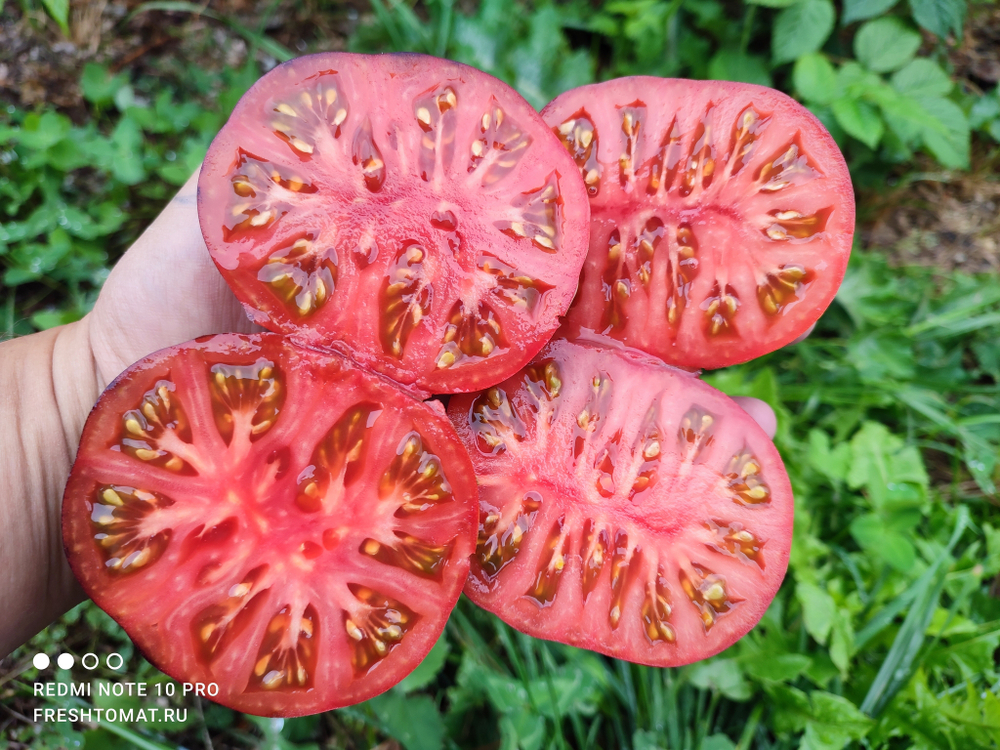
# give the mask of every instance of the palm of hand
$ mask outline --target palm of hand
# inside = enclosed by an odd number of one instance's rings
[[[104,388],[129,365],[155,351],[207,334],[261,330],[252,324],[211,260],[198,225],[196,189],[198,173],[194,174],[165,209],[114,267],[89,318],[89,336],[100,388]]]

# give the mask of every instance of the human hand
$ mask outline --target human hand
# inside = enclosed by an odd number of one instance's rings
[[[106,281],[92,312],[87,316],[89,339],[95,362],[99,388],[103,389],[129,365],[154,351],[212,333],[233,332],[248,333],[259,329],[252,324],[210,258],[199,227],[197,212],[197,171],[150,226],[117,263]]]
[[[0,656],[4,656],[84,597],[63,554],[60,519],[62,495],[87,415],[103,389],[129,365],[154,351],[207,334],[225,332],[251,332],[254,328],[212,262],[201,235],[197,216],[196,173],[114,267],[91,313],[75,323],[0,344],[0,478],[4,493],[0,498],[0,596],[9,615],[0,619]]]

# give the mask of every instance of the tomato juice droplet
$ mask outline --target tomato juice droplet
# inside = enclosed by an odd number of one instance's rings
[[[248,91],[210,147],[199,181],[199,216],[206,243],[216,264],[254,320],[309,347],[350,353],[354,360],[422,395],[472,391],[503,379],[527,363],[555,331],[570,302],[586,253],[589,229],[587,189],[572,159],[538,114],[512,89],[486,74],[463,65],[429,57],[324,53],[295,59],[272,70]]]
[[[70,564],[88,594],[126,630],[149,659],[178,681],[219,684],[218,702],[238,710],[269,716],[301,715],[362,701],[387,689],[417,665],[436,642],[461,591],[476,544],[477,489],[468,456],[444,415],[339,355],[298,347],[285,337],[270,333],[251,336],[228,334],[207,337],[158,352],[131,366],[102,397],[87,423],[64,499],[63,532]]]
[[[722,651],[758,622],[783,580],[791,544],[793,499],[781,459],[762,429],[736,404],[690,374],[643,356],[590,343],[558,340],[548,345],[534,362],[513,377],[478,394],[452,396],[447,411],[472,458],[480,488],[479,538],[465,591],[473,601],[524,632],[641,663],[663,666],[686,664]]]
[[[811,113],[781,92],[749,84],[631,77],[576,88],[559,96],[541,112],[574,161],[588,188],[592,213],[591,246],[574,303],[567,316],[570,332],[646,351],[669,364],[691,368],[715,368],[746,361],[792,342],[814,323],[833,299],[846,269],[854,228],[854,197],[847,166],[831,137]]]

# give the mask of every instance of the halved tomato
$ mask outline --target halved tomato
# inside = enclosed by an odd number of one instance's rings
[[[327,53],[300,58],[273,69],[250,89],[210,148],[199,181],[199,215],[206,242],[219,269],[257,322],[314,346],[335,347],[362,364],[424,394],[471,391],[499,381],[524,365],[548,340],[571,301],[587,250],[590,213],[585,189],[573,161],[535,111],[512,89],[489,75],[460,64],[419,55],[362,55]]]
[[[576,88],[556,98],[541,112],[577,163],[590,193],[592,220],[590,249],[578,294],[567,318],[576,336],[597,333],[683,367],[716,368],[749,360],[790,343],[814,323],[833,299],[846,270],[854,228],[854,200],[848,169],[833,139],[810,112],[781,92],[749,84],[636,77]]]
[[[623,352],[556,340],[518,375],[480,394],[452,397],[447,411],[471,454],[480,487],[479,538],[465,592],[473,601],[524,632],[636,662],[660,666],[681,665],[711,656],[733,643],[759,620],[780,586],[787,565],[792,534],[793,496],[780,456],[758,425],[727,397],[686,372]]]
[[[467,455],[444,415],[339,357],[296,348],[276,334],[245,336],[232,334],[207,337],[159,352],[133,365],[104,393],[87,422],[63,504],[63,538],[71,566],[89,596],[120,623],[151,662],[179,681],[219,686],[212,699],[244,712],[275,717],[308,714],[364,700],[390,687],[420,662],[439,636],[464,583],[474,542],[476,489]]]

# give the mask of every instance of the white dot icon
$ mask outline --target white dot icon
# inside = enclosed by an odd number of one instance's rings
[[[67,653],[62,653],[57,658],[57,663],[60,669],[69,670],[74,666],[75,660],[71,654]]]
[[[40,670],[48,668],[50,664],[50,659],[48,655],[44,653],[38,653],[33,658],[32,663],[34,667]]]

